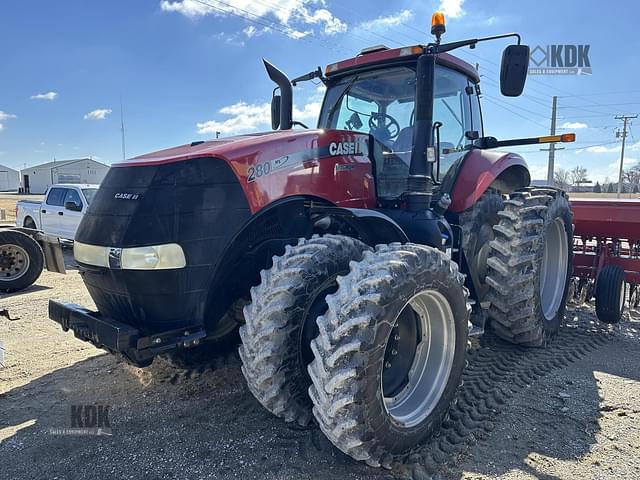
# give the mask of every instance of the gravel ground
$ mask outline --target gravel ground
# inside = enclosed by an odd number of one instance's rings
[[[632,311],[629,321],[612,328],[598,325],[590,306],[570,310],[568,324],[549,348],[543,350],[512,347],[488,334],[472,345],[464,383],[450,417],[439,436],[385,469],[372,469],[353,461],[333,448],[317,428],[291,429],[262,409],[246,389],[235,354],[195,371],[176,370],[160,360],[148,369],[136,369],[64,332],[46,317],[49,297],[93,306],[77,272],[72,269],[65,277],[45,272],[35,286],[19,294],[0,295],[0,306],[21,319],[13,322],[0,318],[0,339],[5,345],[5,365],[0,370],[0,479],[130,478],[135,479],[221,478],[302,479],[388,478],[505,479],[525,478],[562,479],[640,478],[640,314]],[[71,408],[80,405],[107,405],[111,435],[77,436],[59,431],[72,426]]]

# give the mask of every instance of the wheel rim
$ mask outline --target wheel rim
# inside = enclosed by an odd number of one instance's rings
[[[439,401],[447,385],[454,359],[456,338],[454,318],[450,304],[442,294],[433,290],[427,290],[414,296],[404,307],[396,318],[387,343],[382,367],[381,384],[384,400],[384,407],[395,423],[407,428],[419,424],[429,416]],[[397,342],[403,340],[398,338],[397,331],[415,332],[413,348],[393,349]],[[401,322],[415,322],[415,329],[400,325]],[[394,365],[397,361],[405,371],[399,371]],[[398,374],[402,379],[401,385],[396,381]],[[406,356],[411,356],[408,362]]]
[[[549,321],[554,319],[561,305],[564,294],[567,279],[568,253],[568,248],[564,221],[557,217],[547,230],[545,237],[545,243],[540,275],[540,293],[542,310],[545,319]]]
[[[30,262],[27,252],[21,246],[10,244],[0,245],[0,281],[13,281],[18,279],[25,275],[28,270]]]

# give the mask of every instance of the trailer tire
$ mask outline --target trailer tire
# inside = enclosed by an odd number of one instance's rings
[[[596,314],[599,320],[605,323],[612,324],[620,323],[624,311],[626,295],[626,286],[624,270],[616,265],[606,265],[600,272],[597,277],[595,298],[596,302]]]
[[[313,382],[308,392],[314,404],[313,413],[321,429],[332,443],[343,452],[372,466],[388,465],[394,456],[408,451],[434,434],[445,419],[461,381],[467,343],[469,311],[463,277],[454,261],[438,250],[422,245],[396,243],[376,246],[376,252],[365,252],[362,262],[352,262],[349,274],[338,278],[339,289],[327,297],[328,311],[318,318],[319,335],[310,343],[315,357],[307,369]]]
[[[24,233],[13,230],[0,231],[0,291],[9,293],[25,289],[34,283],[39,277],[44,267],[44,254],[41,247],[36,240]]]
[[[499,213],[500,221],[494,228],[497,237],[491,242],[488,262],[489,272],[487,278],[490,289],[487,299],[491,302],[489,313],[492,327],[496,334],[507,341],[525,346],[543,346],[557,333],[564,316],[567,294],[572,271],[573,246],[572,225],[572,213],[565,193],[557,189],[531,187],[511,193],[505,203],[505,209]]]
[[[211,334],[199,345],[186,348],[180,348],[159,356],[162,358],[174,368],[186,370],[196,369],[208,364],[214,360],[231,352],[236,349],[240,341],[238,330],[240,325],[244,320],[242,308],[247,302],[243,299],[240,299],[234,303],[220,320]]]
[[[368,248],[365,244],[353,238],[335,235],[314,236],[310,239],[301,238],[296,246],[287,245],[284,255],[274,257],[272,268],[261,271],[261,283],[251,289],[251,303],[244,308],[246,323],[239,329],[242,342],[239,352],[242,363],[242,372],[252,393],[267,410],[288,422],[295,422],[305,427],[312,419],[311,404],[307,391],[310,383],[306,368],[313,358],[310,348],[311,339],[317,335],[316,317],[326,310],[325,296],[337,288],[336,278],[349,272],[349,261],[362,259],[362,252]]]

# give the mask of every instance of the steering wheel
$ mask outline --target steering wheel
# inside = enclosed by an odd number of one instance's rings
[[[391,116],[385,113],[374,113],[369,118],[368,124],[370,129],[377,132],[381,136],[385,137],[384,139],[393,140],[399,135],[400,129],[398,122]]]

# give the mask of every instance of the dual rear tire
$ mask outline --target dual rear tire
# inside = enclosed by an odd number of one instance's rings
[[[253,394],[266,409],[288,421],[304,425],[314,418],[331,442],[338,448],[354,458],[375,466],[385,463],[393,455],[405,452],[432,435],[444,419],[461,381],[468,331],[467,293],[456,264],[440,251],[421,245],[379,245],[375,251],[358,241],[347,237],[328,235],[300,241],[297,246],[288,247],[283,256],[274,258],[272,269],[261,272],[262,283],[251,291],[252,303],[244,309],[246,324],[240,328],[242,371]]]

